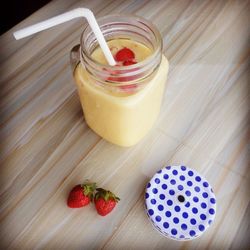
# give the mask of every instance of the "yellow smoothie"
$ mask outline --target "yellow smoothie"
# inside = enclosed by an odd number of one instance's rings
[[[163,93],[169,67],[167,59],[163,56],[156,73],[150,78],[149,76],[147,84],[137,92],[128,92],[120,93],[109,91],[105,91],[95,83],[95,81],[80,63],[78,65],[75,70],[74,75],[76,81],[81,103],[84,113],[85,119],[90,128],[94,130],[99,135],[110,142],[122,146],[131,146],[139,142],[147,133],[153,125],[159,113],[161,105]],[[119,39],[108,41],[108,45],[113,55],[119,50],[125,47],[130,49],[134,52],[136,62],[142,61],[152,54],[152,51],[144,45],[131,40]],[[100,63],[108,65],[100,48],[97,48],[91,55],[93,59]]]

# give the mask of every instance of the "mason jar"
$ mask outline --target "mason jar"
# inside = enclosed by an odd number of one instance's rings
[[[99,46],[96,38],[89,25],[86,25],[81,36],[80,44],[74,47],[71,52],[71,62],[73,73],[86,122],[90,128],[107,141],[122,146],[131,146],[137,143],[147,134],[154,124],[159,114],[167,76],[169,64],[166,58],[162,53],[162,39],[160,34],[156,27],[149,21],[137,16],[121,15],[111,15],[96,19],[107,42],[119,39],[125,39],[136,42],[150,49],[152,52],[146,59],[138,63],[126,66],[109,66],[108,64],[100,63],[93,59],[92,54]]]

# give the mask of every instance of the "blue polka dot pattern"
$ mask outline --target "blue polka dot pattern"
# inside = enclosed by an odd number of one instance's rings
[[[177,175],[178,173],[178,171],[177,170],[173,170],[172,174],[173,172],[173,175]]]
[[[194,198],[193,196],[193,201],[196,202],[200,201],[199,200],[199,198],[195,196]]]
[[[215,212],[215,211],[212,207],[210,210],[209,208],[209,212],[212,216]]]
[[[198,213],[198,209],[194,207],[193,209],[192,207],[192,211],[195,215],[196,214]]]
[[[163,205],[159,205],[158,208],[159,211],[163,211],[164,208]]]
[[[170,182],[172,185],[176,184],[176,181],[173,179],[172,178]]]
[[[175,193],[175,191],[174,190],[170,190],[169,193],[170,195],[174,195]]]
[[[190,222],[193,226],[194,225],[196,224],[196,220],[194,218],[190,220]]]
[[[204,225],[199,225],[199,229],[200,231],[204,231],[205,229]]]
[[[179,240],[191,240],[203,234],[214,220],[216,212],[216,199],[211,187],[205,178],[201,176],[198,172],[185,166],[168,166],[159,170],[147,184],[145,195],[145,205],[147,214],[156,230],[157,230],[165,236]]]
[[[168,200],[167,203],[168,206],[170,206],[174,203],[173,202],[172,200]]]
[[[162,218],[160,216],[156,216],[156,218],[155,218],[157,222],[160,222]]]
[[[200,176],[196,176],[195,179],[198,183],[199,182],[201,181],[201,177]]]
[[[168,217],[171,217],[171,212],[170,211],[166,211],[165,215]]]
[[[208,196],[208,193],[205,192],[201,195],[205,198],[209,197]]]
[[[155,199],[151,199],[150,203],[151,201],[151,204],[156,204],[156,200]]]
[[[181,210],[180,207],[181,206],[175,206],[174,209],[177,213],[178,212]]]
[[[159,184],[160,183],[160,179],[158,178],[156,178],[155,181],[156,184]]]
[[[178,224],[179,223],[179,219],[176,217],[175,216],[173,220],[175,224]]]
[[[163,225],[163,227],[167,229],[168,227],[169,229],[169,223],[168,222],[164,222]]]
[[[183,212],[182,216],[184,217],[182,218],[188,218],[188,213],[187,212]]]
[[[200,216],[201,220],[206,220],[206,215],[205,214],[201,214]]]
[[[148,211],[149,215],[153,215],[154,214],[154,210],[150,209]]]
[[[176,235],[177,234],[177,230],[176,229],[172,229],[171,231],[172,235]]]
[[[157,188],[153,188],[152,192],[155,194],[158,193],[158,189]]]
[[[169,175],[168,174],[164,174],[163,178],[167,180],[169,177]]]
[[[166,199],[165,198],[165,195],[164,194],[160,194],[159,198],[162,200]]]
[[[202,201],[201,206],[204,210],[207,206],[207,204],[203,202]]]
[[[209,185],[208,182],[203,182],[203,186],[206,187],[210,186]]]
[[[189,236],[193,236],[197,233],[193,230],[191,230],[189,234],[191,235]]]
[[[180,178],[180,180],[184,181],[185,180],[185,176],[183,175],[181,175]]]
[[[212,204],[215,204],[216,202],[214,198],[211,198],[210,201]]]
[[[186,169],[186,167],[185,166],[181,166],[181,170],[185,171]]]

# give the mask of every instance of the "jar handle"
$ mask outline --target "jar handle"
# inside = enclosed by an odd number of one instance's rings
[[[73,74],[74,72],[74,71],[77,65],[79,64],[80,60],[80,44],[75,45],[71,50],[70,53],[70,61],[72,72]]]

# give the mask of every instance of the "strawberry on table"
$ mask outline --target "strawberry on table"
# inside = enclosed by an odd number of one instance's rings
[[[94,192],[96,188],[96,184],[94,183],[86,183],[77,185],[70,191],[69,196],[67,201],[67,205],[71,208],[79,208],[87,205],[93,200]]]
[[[105,216],[111,212],[114,208],[116,205],[116,204],[120,199],[117,197],[111,192],[101,188],[97,188],[97,193],[95,194],[94,201],[96,209],[99,215],[104,216]]]

